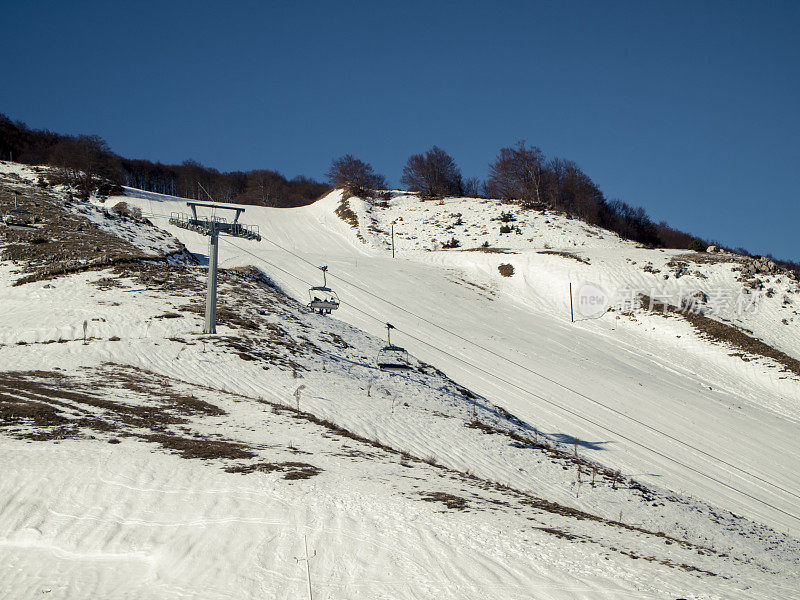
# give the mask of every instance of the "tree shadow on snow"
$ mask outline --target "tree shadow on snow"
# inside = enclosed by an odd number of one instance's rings
[[[578,439],[571,435],[562,433],[548,433],[540,431],[525,421],[494,404],[483,396],[474,393],[441,374],[445,379],[450,381],[455,388],[455,392],[460,392],[466,401],[475,406],[475,410],[482,414],[490,414],[499,420],[504,420],[517,426],[525,431],[535,434],[540,434],[554,441],[569,445],[574,445],[577,439],[577,444],[583,448],[590,450],[605,450],[604,445],[612,443],[614,441],[591,441]],[[321,354],[337,362],[342,363],[347,371],[351,371],[355,367],[363,368],[377,375],[382,373],[389,374],[394,378],[407,380],[436,392],[444,391],[441,385],[432,381],[430,383],[418,375],[430,375],[413,368],[408,371],[385,371],[378,368],[376,364],[352,359],[324,349]]]
[[[545,435],[554,440],[567,445],[577,445],[583,448],[591,450],[604,450],[604,445],[614,442],[612,441],[598,441],[594,442],[580,439],[568,434],[560,433],[542,433]]]

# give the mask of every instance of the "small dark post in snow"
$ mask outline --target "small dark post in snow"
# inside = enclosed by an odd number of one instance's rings
[[[83,326],[83,342],[85,346],[87,343],[87,333],[88,321],[84,319]]]
[[[574,322],[574,316],[573,301],[572,284],[570,281],[569,286],[570,304],[571,322],[575,323]]]
[[[391,238],[392,254],[393,260],[395,257],[395,253],[394,232],[394,223],[392,223],[391,226]]]

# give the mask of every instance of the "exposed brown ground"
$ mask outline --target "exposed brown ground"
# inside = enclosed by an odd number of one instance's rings
[[[544,250],[537,253],[542,254],[556,255],[572,259],[585,264],[590,264],[590,261],[587,259],[570,252],[557,250]]]
[[[498,266],[498,270],[501,276],[505,277],[509,277],[513,276],[514,272],[514,267],[510,264],[505,263]]]
[[[675,306],[665,303],[653,302],[649,296],[640,295],[641,307],[650,309],[657,314],[662,314],[669,317],[681,318],[689,322],[701,336],[713,342],[725,344],[739,353],[735,354],[746,361],[754,357],[760,357],[772,359],[783,367],[785,371],[800,376],[800,361],[748,335],[735,326],[729,325],[692,311],[682,310]]]
[[[11,179],[0,176],[0,212],[5,214],[14,207],[14,190],[19,193],[19,206],[33,213],[35,227],[20,229],[0,226],[0,258],[14,262],[19,268],[20,278],[14,283],[17,285],[125,262],[138,261],[145,258],[158,258],[147,254],[126,240],[101,230],[87,218],[68,209],[69,204],[80,207],[79,203],[63,199],[48,189],[15,185]],[[132,218],[106,211],[110,219],[124,220]],[[140,227],[153,227],[141,220]]]

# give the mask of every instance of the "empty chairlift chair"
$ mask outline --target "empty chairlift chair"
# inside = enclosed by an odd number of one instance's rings
[[[340,302],[336,293],[327,286],[326,278],[327,266],[320,267],[323,273],[324,282],[322,286],[317,286],[310,288],[309,293],[311,302],[307,305],[310,309],[320,314],[330,314],[332,310],[338,309]]]
[[[376,362],[379,369],[387,371],[401,371],[411,369],[408,352],[404,348],[391,344],[390,333],[394,326],[387,322],[387,339],[388,345],[384,347],[379,351]]]

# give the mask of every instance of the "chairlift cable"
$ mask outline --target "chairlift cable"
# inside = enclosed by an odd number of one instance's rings
[[[342,282],[389,305],[480,349],[511,364],[577,395],[613,413],[663,436],[679,444],[738,471],[794,497],[800,499],[800,495],[792,492],[741,467],[735,465],[655,427],[599,401],[552,378],[542,374],[503,355],[446,328],[420,315],[378,295],[340,276],[333,275]],[[268,238],[263,239],[307,264],[317,267],[301,256]],[[436,347],[407,333],[410,337],[424,344],[435,348]],[[464,359],[453,357],[468,365]],[[555,403],[555,405],[564,410],[569,410]],[[470,365],[474,368],[484,371],[475,365]],[[378,319],[372,315],[367,315],[373,319]],[[349,303],[350,308],[358,309]],[[500,378],[495,374],[489,374],[495,377]],[[251,255],[260,259],[257,255]]]
[[[667,438],[694,451],[704,455],[724,465],[746,474],[751,477],[761,482],[769,485],[800,500],[800,495],[792,492],[741,467],[735,465],[657,428],[612,407],[554,379],[484,346],[446,328],[416,313],[378,295],[340,276],[332,275],[344,283],[424,322],[460,340],[470,344],[527,372],[537,376],[613,413]],[[287,249],[267,238],[261,238],[304,262],[313,266],[308,260]],[[427,345],[424,341],[418,340]],[[414,337],[407,333],[410,337]]]
[[[443,327],[416,313],[378,295],[340,276],[334,276],[344,283],[389,305],[507,362],[544,379],[616,414],[640,425],[692,450],[798,499],[799,495],[751,472],[717,457],[693,445],[613,408],[553,379]],[[800,521],[800,517],[781,509],[734,486],[633,439],[572,410],[476,365],[408,332],[398,329],[408,337],[480,372],[541,400],[605,431],[613,434],[660,457],[700,475],[705,478],[779,512],[793,519]],[[229,241],[229,244],[283,273],[307,285],[313,285],[300,277]],[[318,267],[301,256],[266,237],[261,238],[316,269]],[[354,310],[375,321],[385,323],[382,319],[346,302],[341,302]],[[168,218],[163,215],[150,215],[154,217]]]
[[[799,517],[751,494],[687,464],[641,442],[635,440],[590,418],[548,399],[532,391],[478,366],[406,331],[393,327],[410,338],[474,369],[497,380],[539,399],[599,428],[648,451],[655,455],[704,477],[709,480],[770,508],[793,519],[800,521]],[[257,259],[307,284],[302,278],[275,265],[253,253],[231,243],[234,246]],[[773,486],[780,490],[793,496],[799,496],[745,470],[734,466],[738,470],[758,480]],[[347,304],[352,309],[377,322],[384,323],[381,319],[351,304]],[[683,442],[683,444],[693,449],[694,447]]]

